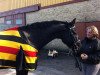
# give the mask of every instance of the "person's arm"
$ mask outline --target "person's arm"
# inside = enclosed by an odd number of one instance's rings
[[[98,61],[96,62],[100,61],[100,41],[99,39],[97,46],[97,50],[93,53],[95,54],[92,54],[88,55],[88,59],[90,60],[94,60],[95,62]]]

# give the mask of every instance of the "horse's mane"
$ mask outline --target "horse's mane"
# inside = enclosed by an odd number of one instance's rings
[[[20,28],[27,29],[29,28],[30,30],[30,28],[35,29],[43,29],[51,27],[51,26],[55,26],[59,24],[63,24],[67,23],[63,21],[53,20],[51,21],[47,21],[37,22],[29,24],[25,25],[27,26],[23,26]]]

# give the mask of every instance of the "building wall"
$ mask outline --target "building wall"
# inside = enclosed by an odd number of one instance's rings
[[[65,2],[69,2],[78,1],[76,0],[0,0],[0,7],[3,7],[1,8],[0,9],[1,12],[11,10],[20,8],[29,6],[37,4],[41,4],[41,7],[52,5]],[[84,1],[82,0],[77,0],[80,1]]]
[[[100,4],[99,0],[87,0],[89,1],[80,2],[72,4],[65,5],[51,8],[43,9],[39,11],[30,13],[27,13],[26,16],[27,22],[26,20],[27,25],[29,23],[37,22],[38,21],[53,20],[55,19],[56,20],[68,21],[69,23],[73,18],[77,18],[77,22],[87,22],[100,21]]]
[[[76,18],[76,22],[80,22],[81,24],[80,23],[77,27],[78,29],[82,26],[86,25],[88,22],[88,24],[93,23],[94,26],[96,24],[97,26],[97,21],[99,25],[100,17],[100,4],[99,0],[87,0],[89,1],[80,2],[72,4],[65,5],[56,7],[49,8],[40,10],[40,11],[29,13],[26,14],[26,24],[27,24],[39,21],[42,22],[40,21],[51,20],[59,20],[66,21],[70,22],[72,19]],[[83,22],[87,22],[85,23],[81,23]],[[83,37],[82,35],[81,37]]]
[[[79,22],[81,23],[80,24],[77,23],[77,28],[78,30],[77,30],[80,38],[82,39],[85,35],[85,29],[87,24],[91,23],[91,26],[93,22],[93,25],[98,24],[94,22],[99,21],[100,21],[100,4],[99,0],[87,0],[89,1],[80,2],[72,4],[65,5],[56,7],[49,8],[40,10],[40,11],[28,13],[26,15],[26,24],[29,24],[30,23],[48,20],[58,20],[71,22],[70,21],[75,18],[77,19],[76,22]],[[61,50],[64,50],[68,47],[64,45],[61,41],[62,40],[58,40],[56,39],[54,40],[47,45],[46,44],[46,48],[50,48],[48,47],[53,48],[55,45],[57,49],[58,47],[59,49],[59,47],[63,49]],[[85,22],[87,23],[82,23],[80,22]],[[99,25],[100,23],[100,22],[98,23]],[[79,29],[81,31],[78,31]]]

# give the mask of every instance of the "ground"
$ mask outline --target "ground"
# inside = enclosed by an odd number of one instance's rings
[[[38,65],[37,70],[33,72],[29,72],[29,75],[82,75],[82,71],[81,73],[78,68],[75,68],[74,60],[72,56],[69,56],[65,53],[61,53],[57,56],[59,57],[53,58],[47,57],[47,51],[42,51],[41,53],[40,51]],[[15,75],[15,70],[11,69],[4,69],[0,70],[0,75]],[[100,73],[98,74],[99,75],[100,75]]]

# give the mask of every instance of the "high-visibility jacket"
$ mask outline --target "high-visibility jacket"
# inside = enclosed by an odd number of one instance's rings
[[[21,35],[18,30],[14,29],[7,29],[9,30],[1,31],[0,34],[0,67],[1,67],[5,68],[4,67],[8,68],[6,67],[15,68],[16,70],[16,66],[18,70],[19,69],[21,68],[18,68],[18,66],[21,67],[25,67],[21,69],[24,69],[28,70],[32,70],[36,69],[37,65],[37,54],[38,50],[27,43],[25,39],[21,37]],[[24,61],[24,66],[23,64]]]

